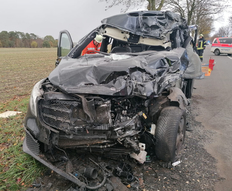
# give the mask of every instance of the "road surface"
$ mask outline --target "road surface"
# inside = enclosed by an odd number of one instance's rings
[[[196,119],[197,121],[202,122],[202,124],[205,128],[213,133],[213,135],[205,147],[208,152],[217,160],[217,170],[220,176],[226,179],[216,184],[215,189],[217,191],[227,191],[232,190],[232,97],[232,57],[227,55],[214,56],[214,54],[210,52],[210,45],[208,45],[205,51],[203,63],[209,63],[209,59],[210,57],[215,60],[215,65],[213,70],[210,76],[202,80],[195,80],[195,84],[194,87],[196,88],[193,93],[193,103],[199,107],[199,115]]]

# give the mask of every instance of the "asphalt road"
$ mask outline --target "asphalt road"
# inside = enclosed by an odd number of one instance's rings
[[[209,141],[205,146],[206,150],[217,160],[217,170],[220,176],[226,179],[216,184],[215,189],[217,191],[227,191],[232,190],[232,97],[232,56],[223,55],[217,56],[210,52],[210,45],[208,45],[205,51],[203,63],[209,63],[209,59],[210,57],[215,60],[215,65],[213,70],[210,76],[206,76],[204,80],[195,80],[194,88],[196,88],[193,93],[193,103],[196,104],[199,109],[199,114],[196,119],[197,121],[201,122],[203,126],[213,134]]]

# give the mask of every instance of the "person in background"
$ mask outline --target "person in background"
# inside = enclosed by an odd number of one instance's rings
[[[96,35],[96,36],[85,48],[82,52],[81,55],[82,56],[86,54],[94,54],[98,53],[95,51],[100,51],[101,43],[103,39],[103,36],[101,35]]]
[[[206,46],[206,42],[204,38],[203,34],[200,34],[197,47],[197,52],[201,61],[203,61],[203,53]]]

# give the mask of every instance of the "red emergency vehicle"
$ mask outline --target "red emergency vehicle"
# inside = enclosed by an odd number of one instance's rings
[[[232,37],[218,37],[220,38],[215,38],[213,41],[211,48],[211,53],[212,51],[215,55],[219,56],[217,55],[223,54],[227,54],[231,56],[232,54]]]

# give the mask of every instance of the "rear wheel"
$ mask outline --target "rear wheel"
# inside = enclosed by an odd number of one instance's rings
[[[166,162],[174,162],[177,156],[179,155],[184,143],[185,138],[186,126],[186,112],[177,107],[168,106],[170,107],[166,107],[161,111],[160,116],[158,120],[155,135],[156,139],[156,143],[155,150],[157,158],[162,160]]]
[[[216,56],[220,55],[220,53],[219,49],[216,49],[214,52],[214,53]]]

